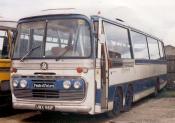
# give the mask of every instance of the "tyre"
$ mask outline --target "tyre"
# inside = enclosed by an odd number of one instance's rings
[[[156,97],[157,96],[160,89],[160,83],[158,78],[157,81],[155,85],[155,89],[153,94],[151,95],[154,97]]]
[[[158,93],[158,87],[156,86],[155,85],[155,89],[153,94],[152,95],[153,97],[157,97]]]
[[[119,90],[121,89],[116,89],[115,95],[114,98],[113,107],[112,111],[107,112],[107,116],[111,118],[119,115],[123,108],[123,100],[122,91]]]
[[[133,101],[133,90],[132,86],[129,86],[127,92],[125,100],[125,104],[124,111],[127,111],[131,109]]]

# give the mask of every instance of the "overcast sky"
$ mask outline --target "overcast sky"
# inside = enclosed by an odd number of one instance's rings
[[[122,19],[127,23],[142,30],[152,34],[164,40],[165,44],[170,44],[175,46],[175,0],[85,0],[32,0],[0,0],[0,16],[6,18],[18,20],[20,18],[45,9],[58,8],[64,8],[68,7],[79,8],[85,8],[88,10],[94,10],[95,13],[98,10],[100,10],[106,14],[108,14]]]

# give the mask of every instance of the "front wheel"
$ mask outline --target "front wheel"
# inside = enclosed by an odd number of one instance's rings
[[[119,115],[122,110],[123,104],[123,100],[121,92],[117,89],[114,97],[113,107],[112,111],[107,112],[107,116],[110,117],[114,117]]]

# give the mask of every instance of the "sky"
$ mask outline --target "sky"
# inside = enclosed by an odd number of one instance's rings
[[[116,18],[119,18],[123,20],[128,24],[146,32],[155,36],[161,39],[165,42],[166,45],[171,45],[175,46],[175,13],[174,15],[175,9],[175,0],[85,0],[32,0],[0,0],[0,17],[7,18],[13,20],[17,20],[21,18],[26,16],[31,15],[45,9],[66,8],[84,8],[88,11],[93,9],[95,14],[98,11],[102,11],[102,16],[104,12],[106,16],[112,16]]]

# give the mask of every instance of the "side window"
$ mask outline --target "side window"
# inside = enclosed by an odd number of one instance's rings
[[[95,35],[95,42],[97,47],[96,48],[96,57],[98,57],[98,34],[99,28],[98,30],[99,26],[99,22],[98,21],[94,21],[94,30],[96,34]]]
[[[149,59],[148,49],[147,45],[146,36],[142,35],[142,34],[131,31],[131,38],[133,46],[133,50],[135,59]]]
[[[154,59],[160,59],[159,51],[158,42],[158,41],[152,38],[148,37],[147,39],[148,41],[149,51],[150,55],[150,59],[156,60]]]
[[[118,26],[105,22],[104,23],[104,27],[106,35],[107,40],[107,44],[109,52],[110,59],[111,58],[131,58],[130,46],[129,41],[128,34],[128,30],[124,28]]]
[[[163,58],[164,60],[164,50],[163,43],[159,41],[160,56],[162,60]]]
[[[8,38],[7,31],[3,30],[0,30],[0,58],[8,58],[9,49],[8,45],[9,46],[8,42]]]

